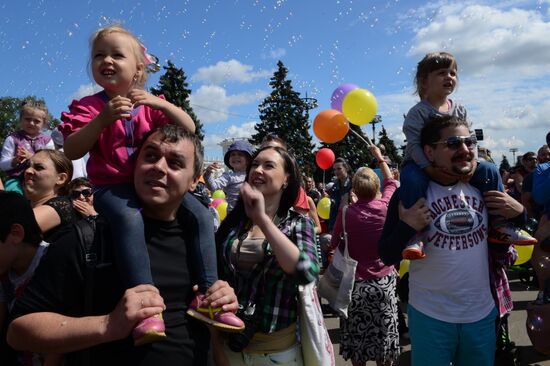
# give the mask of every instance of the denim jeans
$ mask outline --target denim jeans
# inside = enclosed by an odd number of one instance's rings
[[[401,179],[400,198],[405,208],[409,208],[415,204],[418,199],[426,196],[426,192],[431,178],[413,161],[408,161],[403,166],[401,172]],[[490,190],[497,190],[503,192],[504,190],[501,177],[495,164],[480,159],[477,163],[477,167],[469,183],[478,189],[483,193]]]
[[[112,229],[112,235],[116,260],[123,285],[127,288],[131,288],[140,284],[153,284],[147,247],[145,240],[143,219],[141,215],[141,204],[136,195],[132,184],[119,184],[121,185],[104,186],[98,187],[94,194],[94,203],[98,212],[108,220]],[[195,283],[199,284],[199,291],[204,292],[217,278],[217,268],[213,224],[213,220],[207,208],[200,203],[192,194],[185,194],[178,214],[181,220],[186,223],[186,228],[193,228],[193,235],[188,237],[190,241],[188,248],[189,260]]]
[[[288,349],[280,352],[261,354],[242,352],[239,353],[233,352],[226,347],[224,349],[232,366],[271,366],[275,365],[296,366],[303,366],[301,346],[298,344]]]
[[[409,317],[409,332],[411,340],[412,358],[412,366],[420,365],[441,366],[449,366],[452,361],[452,366],[493,366],[496,346],[496,340],[495,321],[497,316],[496,307],[481,320],[471,323],[451,323],[438,320],[421,313],[409,304],[407,313]]]

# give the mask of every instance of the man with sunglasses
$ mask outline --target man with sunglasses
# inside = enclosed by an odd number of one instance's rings
[[[421,131],[421,142],[427,158],[433,166],[448,173],[430,181],[425,199],[421,198],[408,210],[400,203],[399,190],[391,199],[386,220],[379,245],[380,256],[385,264],[395,264],[401,260],[401,252],[411,238],[421,231],[427,256],[422,261],[411,261],[409,271],[409,332],[411,339],[412,365],[420,365],[493,366],[496,345],[495,322],[497,315],[508,312],[510,298],[497,291],[498,296],[493,297],[493,279],[490,274],[488,239],[489,230],[488,213],[497,214],[508,219],[515,218],[521,223],[524,219],[522,206],[504,193],[497,191],[489,191],[484,195],[466,180],[474,168],[476,137],[470,133],[468,123],[455,117],[447,116],[431,120]],[[501,244],[498,248],[504,259],[508,258],[510,245]],[[506,291],[506,285],[499,290]]]
[[[86,218],[92,218],[98,215],[94,208],[93,203],[93,193],[91,184],[88,178],[83,177],[79,177],[71,181],[69,185],[69,196],[75,210],[79,213],[81,217]]]

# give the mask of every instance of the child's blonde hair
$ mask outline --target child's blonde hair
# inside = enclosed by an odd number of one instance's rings
[[[454,69],[458,74],[458,68],[457,63],[455,57],[451,54],[447,52],[433,52],[425,55],[425,57],[418,63],[417,67],[417,71],[415,76],[414,83],[416,88],[415,93],[422,99],[424,98],[426,91],[422,86],[422,82],[427,79],[428,75],[432,72],[444,68],[449,68]]]
[[[352,181],[352,188],[358,198],[364,199],[371,200],[375,198],[377,193],[380,189],[380,180],[377,174],[371,169],[367,167],[360,167],[354,175]]]
[[[136,82],[136,86],[144,88],[148,75],[146,66],[147,66],[145,55],[146,49],[136,36],[119,24],[112,24],[98,30],[90,37],[90,69],[93,58],[93,52],[95,44],[98,40],[112,33],[120,33],[129,37],[132,48],[137,61],[139,63],[143,64],[143,70]]]
[[[46,105],[43,101],[38,101],[28,98],[30,99],[25,99],[21,104],[19,115],[20,121],[23,117],[24,112],[28,110],[38,110],[43,111],[45,115],[44,122],[44,128],[49,122],[49,113],[48,109]]]

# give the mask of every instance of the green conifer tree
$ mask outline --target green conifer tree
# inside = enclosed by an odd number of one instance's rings
[[[398,151],[398,150],[393,141],[387,134],[387,132],[383,125],[379,135],[378,144],[383,144],[386,150],[386,155],[390,158],[393,163],[401,165],[402,158]]]
[[[300,93],[293,90],[292,81],[287,79],[288,70],[280,60],[277,64],[278,68],[268,84],[272,87],[272,91],[259,106],[260,122],[255,127],[256,133],[249,139],[252,144],[259,145],[265,136],[269,134],[274,134],[280,137],[286,141],[287,145],[292,151],[301,169],[303,174],[312,174],[314,167],[314,161],[312,137],[309,132],[310,126],[308,109],[306,104],[300,97]]]
[[[502,155],[502,159],[501,163],[499,167],[499,170],[503,170],[510,171],[511,167],[507,158],[505,155]]]
[[[162,66],[165,72],[160,78],[157,88],[151,88],[151,93],[157,96],[163,94],[167,101],[183,109],[193,120],[195,124],[195,132],[198,137],[202,141],[204,137],[203,127],[201,122],[195,114],[189,102],[189,98],[191,91],[188,87],[185,74],[182,68],[177,68],[169,59],[166,66]]]

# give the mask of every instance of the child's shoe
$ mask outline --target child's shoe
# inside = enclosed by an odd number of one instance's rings
[[[222,308],[202,307],[199,306],[205,296],[202,294],[197,294],[189,306],[187,314],[216,328],[222,331],[233,332],[241,332],[245,327],[244,322],[233,313],[223,311]]]
[[[423,250],[424,244],[420,239],[419,236],[416,236],[410,240],[406,248],[402,252],[402,258],[410,260],[416,260],[425,258],[426,255]]]
[[[161,314],[160,314],[147,318],[141,321],[133,330],[132,334],[134,341],[134,346],[140,346],[149,343],[161,340],[166,338],[165,329],[165,325]]]
[[[493,227],[489,234],[488,241],[494,244],[503,244],[526,245],[533,245],[537,243],[537,239],[533,237],[526,231],[507,223],[503,225],[493,225]]]

